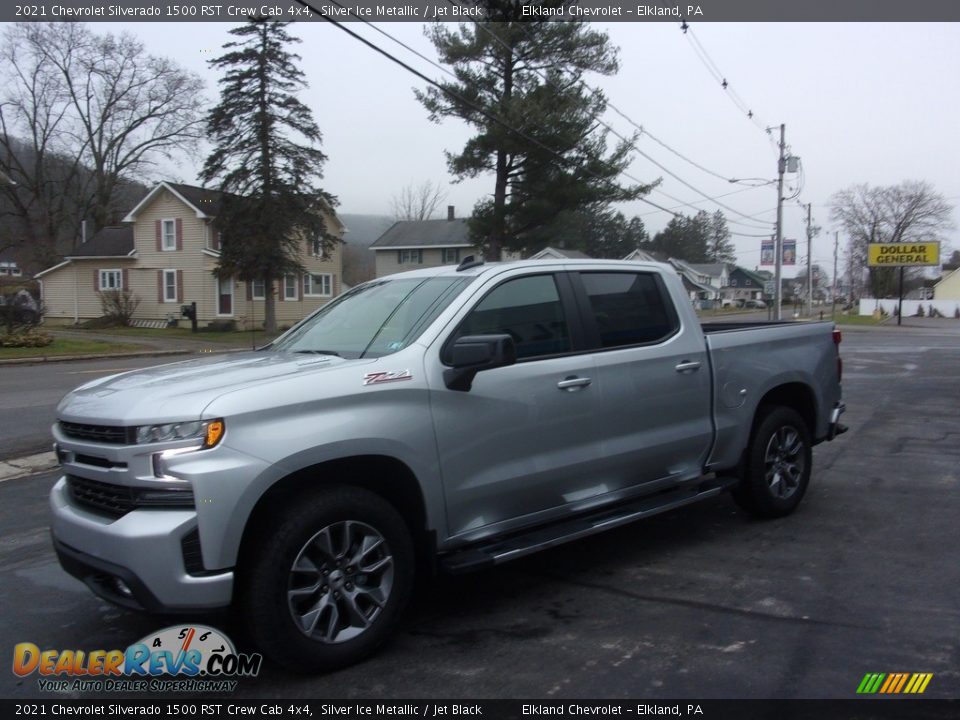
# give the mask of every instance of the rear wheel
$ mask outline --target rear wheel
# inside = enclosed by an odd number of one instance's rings
[[[793,512],[802,500],[808,486],[812,462],[810,433],[802,417],[792,408],[781,406],[773,406],[763,410],[752,437],[745,461],[743,476],[734,496],[738,504],[757,516],[771,518],[784,516]]]
[[[407,527],[395,509],[381,497],[359,488],[339,487],[299,497],[299,502],[250,543],[251,549],[240,575],[240,602],[255,641],[269,658],[295,671],[315,672],[339,668],[366,657],[388,638],[411,594],[414,572],[413,547]]]

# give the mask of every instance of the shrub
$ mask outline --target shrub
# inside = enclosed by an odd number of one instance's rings
[[[199,329],[204,331],[213,332],[221,332],[234,331],[236,328],[236,324],[235,320],[215,320],[210,322],[204,327]]]
[[[23,348],[44,347],[52,343],[53,339],[52,335],[42,332],[35,328],[29,328],[12,333],[0,336],[0,347],[11,348]]]
[[[127,290],[108,290],[99,292],[103,316],[122,326],[128,326],[140,303],[140,297]]]

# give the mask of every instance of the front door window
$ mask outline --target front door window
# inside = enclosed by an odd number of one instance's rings
[[[218,315],[232,315],[233,287],[233,278],[222,278],[218,280]]]

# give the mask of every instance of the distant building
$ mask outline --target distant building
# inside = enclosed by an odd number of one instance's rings
[[[465,257],[476,252],[469,238],[469,231],[466,219],[455,218],[454,206],[448,206],[448,218],[417,221],[396,221],[369,247],[375,254],[376,278],[409,270],[453,264],[458,264]]]
[[[943,265],[943,273],[933,288],[933,300],[960,300],[960,268],[956,265]]]
[[[549,246],[530,256],[528,259],[534,260],[549,259],[547,260],[560,259],[590,259],[590,256],[580,251],[576,250],[560,248],[554,248]]]

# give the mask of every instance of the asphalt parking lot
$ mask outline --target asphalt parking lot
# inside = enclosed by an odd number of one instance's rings
[[[256,679],[242,680],[234,698],[602,698],[655,700],[669,698],[852,698],[865,672],[932,672],[925,697],[960,698],[960,529],[960,331],[891,328],[845,331],[843,346],[847,435],[815,449],[813,481],[797,514],[772,523],[750,520],[725,496],[473,575],[439,578],[422,587],[400,633],[372,660],[337,673],[307,678],[268,665]],[[0,483],[0,602],[5,610],[0,632],[0,650],[10,654],[15,643],[29,641],[45,648],[117,649],[180,619],[146,617],[108,606],[57,567],[46,530],[46,494],[55,479],[54,473]],[[50,697],[38,691],[36,676],[18,680],[9,670],[0,671],[0,698]],[[221,628],[247,651],[242,617],[189,618]]]

